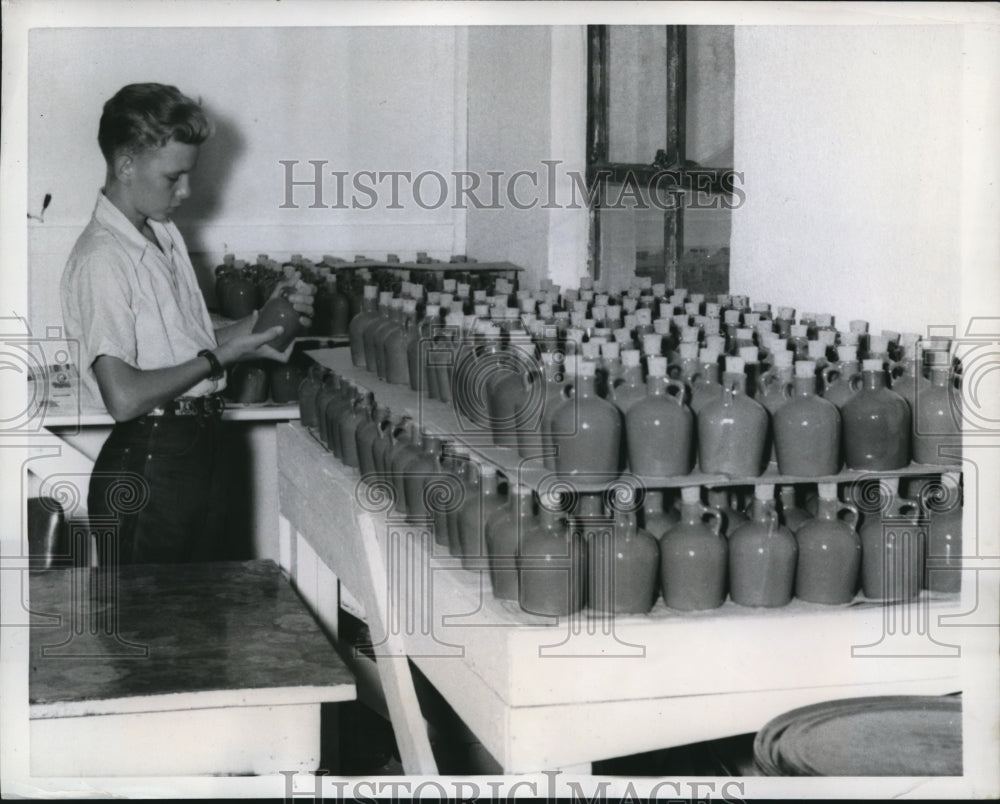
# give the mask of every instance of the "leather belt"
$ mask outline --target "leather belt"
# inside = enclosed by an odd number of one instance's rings
[[[200,418],[220,418],[225,408],[225,403],[222,396],[217,394],[195,397],[180,397],[150,411],[144,415],[152,417],[187,416],[196,416]]]

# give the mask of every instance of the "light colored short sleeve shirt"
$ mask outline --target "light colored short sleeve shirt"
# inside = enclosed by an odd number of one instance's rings
[[[173,223],[148,222],[161,247],[149,242],[101,191],[91,220],[77,241],[69,257],[61,281],[62,312],[68,336],[80,340],[82,404],[104,408],[92,364],[101,355],[113,356],[142,371],[173,366],[194,358],[201,349],[214,349],[217,344],[211,320],[180,232]],[[224,387],[224,381],[203,380],[184,393],[190,397],[212,393]]]

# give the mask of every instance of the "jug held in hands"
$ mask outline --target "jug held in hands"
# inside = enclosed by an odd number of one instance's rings
[[[262,309],[253,327],[253,333],[263,332],[272,327],[279,325],[283,327],[283,331],[267,344],[277,351],[283,352],[287,347],[300,333],[302,329],[299,314],[288,299],[291,289],[287,287],[281,294],[268,300]]]

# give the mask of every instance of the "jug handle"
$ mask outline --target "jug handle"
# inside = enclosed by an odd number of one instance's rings
[[[705,523],[710,527],[714,535],[720,535],[723,521],[723,514],[717,509],[707,505],[702,507],[702,521],[709,520]]]
[[[839,369],[834,366],[827,366],[821,370],[820,374],[822,381],[823,387],[827,387],[839,378],[841,373]]]
[[[848,380],[849,386],[855,393],[861,389],[863,382],[862,374],[859,372],[851,375]]]
[[[685,396],[688,389],[686,384],[681,380],[673,378],[667,378],[664,384],[665,388],[668,392],[668,396],[671,396],[679,405],[683,406],[685,401]],[[669,391],[672,387],[677,392],[671,395]]]
[[[848,503],[842,502],[837,510],[838,519],[841,513],[846,513],[851,515],[850,520],[844,520],[851,528],[856,530],[860,517],[858,509],[853,503]]]

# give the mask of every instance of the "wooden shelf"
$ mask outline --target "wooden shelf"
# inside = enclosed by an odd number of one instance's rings
[[[759,476],[733,476],[700,472],[697,467],[687,475],[666,477],[638,475],[628,472],[603,476],[562,475],[544,467],[541,457],[523,458],[515,448],[494,446],[490,430],[479,427],[458,413],[453,405],[420,397],[410,387],[385,383],[372,373],[354,366],[348,350],[319,349],[306,353],[320,364],[373,393],[378,404],[386,406],[396,415],[408,414],[419,424],[446,437],[453,438],[467,446],[473,454],[493,464],[512,482],[527,485],[540,491],[569,482],[578,493],[603,493],[611,483],[625,492],[630,488],[668,488],[817,483],[850,483],[882,477],[907,477],[959,472],[961,467],[912,463],[897,470],[844,470],[836,474],[811,477],[781,474],[772,466]]]

